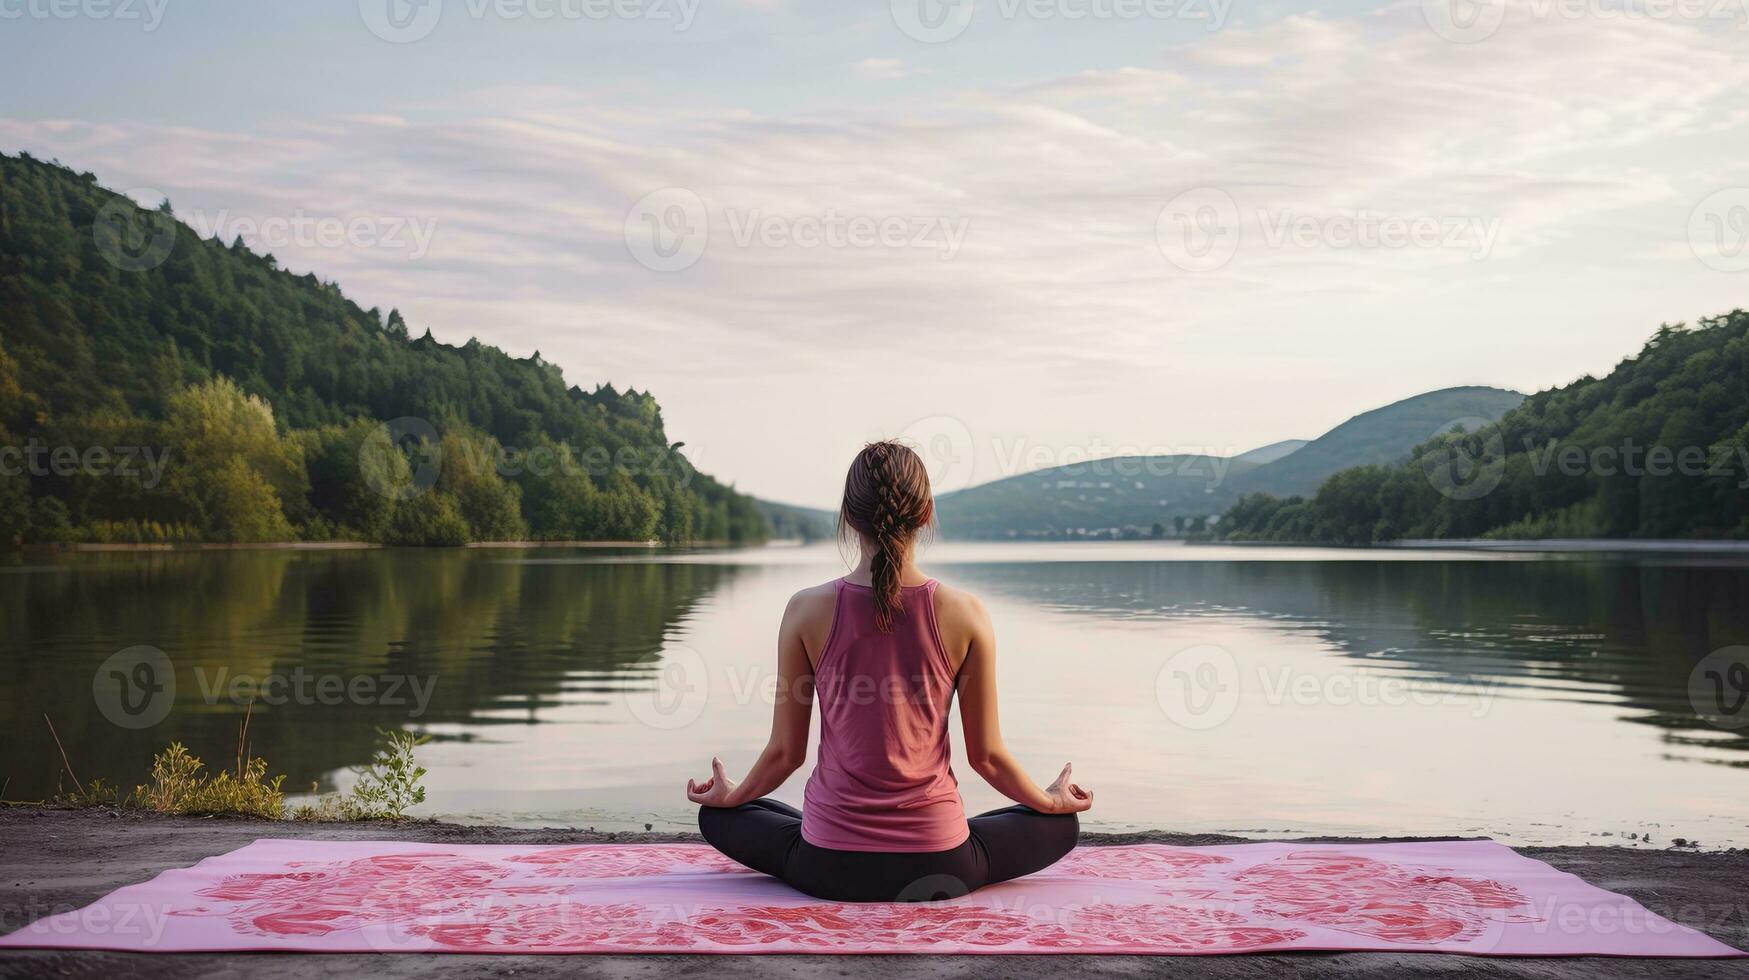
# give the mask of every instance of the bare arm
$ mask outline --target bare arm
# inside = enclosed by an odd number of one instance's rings
[[[791,598],[778,631],[778,666],[779,680],[769,740],[745,779],[737,783],[726,776],[720,759],[712,758],[712,775],[701,783],[688,779],[687,796],[692,802],[708,806],[735,807],[769,794],[783,784],[805,762],[813,693],[813,671],[804,639],[815,604],[807,591]]]
[[[1016,802],[1044,813],[1072,813],[1090,809],[1093,794],[1070,782],[1071,766],[1067,764],[1050,787],[1040,789],[1009,751],[1002,738],[998,716],[994,632],[988,613],[976,598],[960,592],[964,629],[970,634],[966,657],[959,671],[958,689],[968,764],[995,789]]]

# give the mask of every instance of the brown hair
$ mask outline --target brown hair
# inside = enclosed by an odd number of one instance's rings
[[[906,548],[919,531],[928,526],[934,517],[932,494],[927,469],[912,449],[891,440],[867,444],[852,462],[847,473],[840,515],[840,529],[854,529],[874,551],[870,561],[875,603],[875,621],[881,632],[891,632],[894,614],[902,608],[902,590],[898,579]]]

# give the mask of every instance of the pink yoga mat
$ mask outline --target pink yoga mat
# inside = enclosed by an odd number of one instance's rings
[[[1740,956],[1744,953],[1490,841],[1326,845],[1267,843],[1214,847],[1082,847],[1045,872],[941,903],[858,905],[817,901],[729,861],[704,845],[459,845],[266,839],[118,891],[79,911],[44,918],[0,939],[0,947],[87,948],[150,952],[221,951],[548,953],[1052,953],[1205,954],[1300,950],[1422,951],[1488,955]]]

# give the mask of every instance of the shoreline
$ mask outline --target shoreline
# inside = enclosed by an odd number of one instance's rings
[[[1303,542],[1211,539],[1180,539],[1189,547],[1286,548],[1355,552],[1378,551],[1449,551],[1539,554],[1603,555],[1616,554],[1749,556],[1749,540],[1705,539],[1634,539],[1630,538],[1502,539],[1465,538],[1461,539],[1410,539],[1361,545]]]
[[[635,549],[657,550],[668,546],[658,540],[549,540],[479,541],[451,547],[424,547],[389,545],[376,542],[347,541],[220,542],[136,543],[110,543],[76,542],[54,545],[26,545],[22,552],[57,552],[61,551],[95,553],[118,552],[187,552],[260,550],[267,551],[333,551],[405,549],[423,550],[571,548]],[[731,542],[688,542],[683,548],[724,548],[739,546]]]
[[[942,543],[1039,545],[1103,543],[1122,544],[1158,544],[1172,542],[1188,548],[1213,547],[1316,549],[1349,552],[1384,551],[1445,551],[1555,555],[1602,555],[1749,556],[1749,540],[1703,539],[1435,539],[1409,539],[1363,545],[1299,542],[1177,538],[1155,539],[1070,539],[942,538]],[[112,553],[262,551],[347,551],[370,550],[473,550],[567,548],[659,551],[671,547],[658,540],[539,540],[477,541],[458,546],[414,548],[364,541],[330,541],[129,543],[78,542],[24,545],[17,553]],[[759,542],[698,541],[672,547],[682,550],[763,547],[795,547],[811,543],[802,539],[771,539]]]
[[[1410,539],[1373,546],[1386,548],[1532,552],[1554,554],[1636,553],[1664,554],[1749,554],[1749,541],[1720,539],[1589,539],[1579,538],[1557,539],[1472,539]]]
[[[994,977],[1046,980],[1061,976],[1225,978],[1483,977],[1575,980],[1603,975],[1671,980],[1716,977],[1749,980],[1749,960],[1693,960],[1562,958],[1487,958],[1429,953],[1309,953],[1174,957],[1098,956],[806,956],[451,954],[133,954],[90,951],[0,950],[0,978],[53,976],[168,978],[258,977],[309,980],[338,975],[434,980],[492,975],[543,980],[576,977],[849,977],[854,979]],[[0,808],[0,862],[9,880],[0,898],[0,931],[10,932],[44,916],[81,907],[115,889],[267,837],[343,840],[404,840],[436,843],[521,844],[698,842],[698,834],[513,828],[428,822],[295,823],[244,818],[198,818],[102,808],[68,809],[12,805]],[[1749,948],[1749,848],[1729,851],[1647,850],[1602,846],[1524,847],[1515,850],[1632,898],[1664,917],[1700,929],[1737,948]],[[1253,842],[1223,835],[1154,832],[1083,835],[1083,847],[1150,842],[1188,846]],[[1305,838],[1286,839],[1317,843],[1455,838]]]

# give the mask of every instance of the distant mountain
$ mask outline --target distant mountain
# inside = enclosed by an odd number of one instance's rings
[[[1231,539],[1346,544],[1366,544],[1406,539],[1695,538],[1749,539],[1749,342],[1749,313],[1737,311],[1689,326],[1662,325],[1637,355],[1624,360],[1604,378],[1583,377],[1569,385],[1536,393],[1495,423],[1442,434],[1417,446],[1410,458],[1346,469],[1329,476],[1310,497],[1247,494],[1218,523],[1218,533]],[[1246,483],[1313,450],[1316,444],[1239,480]],[[1630,601],[1657,602],[1663,597],[1628,597]]]
[[[1519,392],[1483,386],[1452,387],[1422,394],[1355,416],[1298,450],[1235,478],[1231,488],[1238,493],[1263,492],[1277,496],[1308,495],[1332,474],[1355,466],[1395,463],[1442,430],[1469,419],[1469,430],[1496,421],[1523,402],[1526,396]]]
[[[1269,444],[1238,455],[1234,459],[1261,466],[1261,465],[1274,462],[1295,452],[1309,444],[1310,440],[1298,439],[1288,439]]]
[[[1243,493],[1292,494],[1295,487],[1313,487],[1336,471],[1362,463],[1399,461],[1449,423],[1467,419],[1493,422],[1524,400],[1520,393],[1485,387],[1463,387],[1431,392],[1356,416],[1315,440],[1284,440],[1229,458],[1194,455],[1122,457],[1079,463],[1001,479],[941,496],[937,503],[943,537],[990,539],[1036,539],[1176,536],[1200,531],[1205,518],[1231,508]]]
[[[937,501],[939,523],[943,537],[1044,539],[1070,537],[1153,536],[1159,523],[1161,533],[1174,533],[1194,519],[1224,510],[1235,498],[1224,486],[1237,475],[1256,466],[1236,459],[1200,455],[1116,457],[1074,464],[1002,479],[941,496]]]
[[[800,540],[806,542],[832,539],[836,534],[838,514],[824,509],[785,504],[755,497],[755,503],[764,517],[772,538],[783,540]]]

